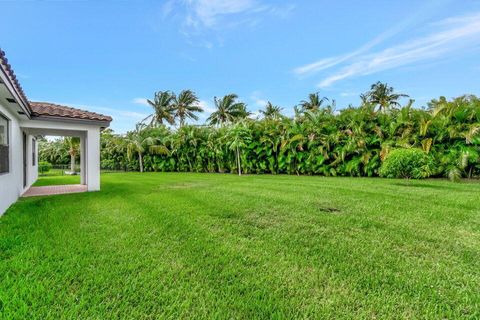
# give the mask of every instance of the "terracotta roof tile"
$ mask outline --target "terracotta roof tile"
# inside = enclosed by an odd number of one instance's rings
[[[8,60],[5,55],[4,51],[0,49],[0,68],[5,71],[6,74],[20,97],[27,106],[28,108],[28,100],[11,66],[8,62]]]
[[[32,110],[32,116],[46,116],[67,118],[88,120],[99,121],[112,122],[112,117],[104,115],[93,112],[91,112],[57,104],[44,102],[34,102],[30,101],[30,106]]]

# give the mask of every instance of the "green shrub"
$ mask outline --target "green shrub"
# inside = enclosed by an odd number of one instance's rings
[[[52,168],[52,164],[48,163],[50,162],[41,161],[38,166],[38,170],[40,173],[44,173],[49,172]]]
[[[101,162],[101,169],[103,169],[112,170],[117,169],[118,165],[116,165],[116,162],[112,159],[102,159]]]
[[[396,149],[389,153],[389,154],[382,164],[380,171],[380,176],[390,178],[420,179],[425,178],[431,175],[433,166],[431,157],[423,151],[415,148],[409,149]]]

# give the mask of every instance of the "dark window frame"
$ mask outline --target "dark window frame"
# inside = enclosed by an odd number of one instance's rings
[[[35,166],[36,164],[36,138],[32,138],[32,166]]]
[[[6,122],[6,144],[0,145],[0,147],[2,147],[6,149],[6,161],[0,158],[0,161],[5,161],[5,169],[2,171],[0,171],[0,175],[10,174],[10,149],[11,151],[10,142],[10,122],[11,120],[6,116],[4,114],[0,113],[0,118],[4,119]],[[0,166],[0,170],[2,170],[1,168]]]

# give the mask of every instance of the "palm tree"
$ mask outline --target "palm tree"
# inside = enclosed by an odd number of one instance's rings
[[[151,118],[150,124],[153,125],[163,124],[165,121],[173,126],[174,122],[174,110],[173,103],[175,100],[175,96],[173,92],[169,91],[158,91],[160,92],[155,92],[154,101],[147,99],[148,104],[154,109],[154,113],[143,120],[143,122],[150,118]]]
[[[266,107],[265,105],[265,110],[260,110],[260,113],[263,114],[264,118],[269,119],[278,119],[282,117],[281,111],[284,109],[278,106],[274,106],[270,101],[268,101]]]
[[[200,140],[198,127],[192,126],[186,126],[177,130],[176,134],[177,140],[175,141],[177,146],[176,150],[180,157],[188,163],[188,167],[189,171],[194,172],[194,162],[196,161],[199,144]]]
[[[230,150],[235,151],[236,159],[236,163],[239,177],[242,173],[241,153],[241,149],[245,148],[250,142],[250,132],[248,128],[243,121],[236,123],[233,127],[230,127],[226,137],[228,140],[227,144]]]
[[[269,121],[261,123],[262,128],[260,129],[263,134],[259,140],[265,150],[265,155],[267,156],[267,160],[269,167],[270,173],[277,174],[279,169],[279,160],[280,148],[282,141],[283,137],[286,132],[288,127],[287,123],[290,123],[290,119],[286,118],[282,118],[282,121]]]
[[[403,97],[409,97],[408,95],[400,93],[395,93],[394,88],[385,83],[381,83],[380,81],[372,85],[370,91],[361,96],[362,100],[364,100],[375,105],[378,105],[380,111],[385,111],[393,106],[400,106],[399,99]]]
[[[138,159],[140,168],[140,172],[144,172],[143,161],[143,155],[147,150],[153,154],[168,154],[169,152],[166,146],[162,144],[159,144],[159,139],[152,137],[147,129],[150,128],[139,122],[134,131],[127,133],[126,142],[127,152],[127,156],[130,161],[135,153],[138,155]]]
[[[102,161],[102,169],[110,169],[117,170],[126,167],[126,163],[127,157],[125,156],[126,152],[126,145],[125,140],[123,135],[119,135],[114,133],[112,129],[107,128],[101,132],[101,159],[107,159],[111,161]]]
[[[308,100],[303,100],[300,102],[300,106],[303,112],[310,111],[310,112],[314,112],[319,110],[324,101],[328,101],[328,98],[324,97],[320,98],[319,92],[315,92],[317,93],[312,93],[308,95]]]
[[[236,94],[229,94],[221,98],[214,97],[214,101],[216,110],[211,114],[207,120],[210,124],[215,125],[223,125],[227,123],[235,122],[235,120],[240,119],[246,118],[250,113],[246,109],[246,104],[242,102],[237,101],[238,97]]]
[[[179,120],[180,127],[183,127],[184,123],[187,118],[198,120],[198,116],[194,112],[203,112],[203,109],[198,105],[199,101],[198,97],[196,95],[193,91],[189,90],[183,90],[180,94],[173,99],[174,118],[178,118]]]
[[[362,93],[364,94],[360,94],[361,104],[364,105],[368,104],[369,102],[369,98],[368,93]]]
[[[75,172],[75,164],[76,158],[80,151],[79,149],[80,143],[80,139],[77,137],[66,137],[64,140],[64,146],[70,156],[70,170],[72,174]]]

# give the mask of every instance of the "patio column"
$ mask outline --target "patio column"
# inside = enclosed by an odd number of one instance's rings
[[[96,191],[100,190],[100,128],[93,128],[87,130],[85,142],[86,146],[86,153],[85,157],[86,161],[86,177],[87,187],[88,191]]]
[[[80,136],[80,182],[83,186],[87,184],[86,173],[87,175],[86,168],[86,135],[85,133]]]

